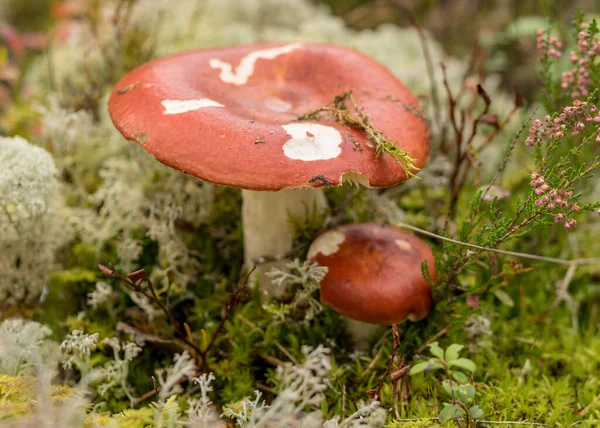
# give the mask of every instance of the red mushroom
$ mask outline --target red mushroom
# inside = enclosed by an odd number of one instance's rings
[[[435,280],[435,261],[431,250],[427,243],[408,232],[389,226],[383,226],[373,223],[343,225],[325,232],[318,236],[309,247],[307,259],[329,268],[320,285],[320,295],[323,303],[351,319],[371,324],[389,325],[401,323],[407,320],[416,321],[426,317],[432,305],[431,287],[422,275],[421,264],[426,261],[431,278]]]
[[[114,124],[125,137],[141,145],[163,163],[212,183],[243,189],[243,211],[245,258],[248,262],[262,256],[280,258],[290,250],[292,242],[288,227],[288,215],[310,215],[312,208],[323,209],[326,202],[318,188],[326,185],[337,186],[349,178],[370,187],[389,187],[407,179],[408,175],[395,159],[387,155],[377,157],[372,143],[364,132],[332,120],[297,121],[299,116],[329,103],[341,93],[351,90],[375,129],[393,141],[414,159],[414,165],[419,168],[425,164],[430,150],[426,123],[413,112],[419,104],[402,83],[384,67],[368,57],[349,49],[326,44],[294,43],[290,44],[259,44],[191,51],[153,61],[133,70],[116,85],[109,102],[109,111]]]

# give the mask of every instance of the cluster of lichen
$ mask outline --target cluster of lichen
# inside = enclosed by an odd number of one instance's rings
[[[243,282],[239,194],[235,190],[210,186],[160,165],[118,134],[106,114],[106,96],[120,75],[149,58],[189,49],[245,42],[312,40],[350,45],[382,62],[419,96],[428,97],[430,88],[418,30],[387,25],[370,31],[353,31],[326,10],[298,0],[209,1],[181,0],[175,9],[167,0],[90,2],[90,17],[62,23],[71,26],[71,36],[34,60],[22,83],[30,95],[16,97],[0,124],[8,135],[20,133],[38,148],[20,140],[0,140],[0,160],[7,165],[18,151],[20,163],[0,172],[1,183],[14,187],[1,193],[0,318],[32,318],[49,327],[7,319],[0,330],[0,420],[8,424],[17,422],[97,426],[190,425],[200,413],[214,422],[221,412],[241,424],[254,418],[246,409],[254,403],[255,421],[270,408],[285,409],[275,420],[300,417],[290,395],[302,393],[288,387],[306,359],[305,345],[321,350],[332,366],[309,378],[320,398],[307,397],[306,418],[320,422],[373,413],[373,422],[382,416],[375,405],[362,406],[385,373],[392,350],[392,335],[383,327],[366,353],[355,352],[343,330],[341,316],[326,308],[309,311],[295,300],[266,304],[255,290],[236,308],[203,361],[180,341],[159,307],[142,294],[104,277],[96,265],[112,263],[122,273],[145,268],[159,295],[202,352],[207,349],[221,321],[230,294]],[[592,267],[579,267],[560,305],[547,312],[566,270],[561,265],[529,265],[531,272],[504,256],[471,254],[461,247],[432,240],[442,273],[457,262],[469,260],[468,267],[438,290],[443,297],[430,317],[422,322],[402,326],[398,361],[412,364],[427,356],[425,343],[434,337],[443,344],[465,343],[476,365],[477,402],[490,420],[535,421],[565,426],[575,422],[599,423],[600,404],[593,404],[600,388],[600,355],[598,279]],[[345,187],[327,190],[332,216],[341,221],[403,221],[432,230],[442,225],[450,158],[442,153],[442,126],[449,114],[445,107],[431,125],[434,158],[417,180],[382,193]],[[530,155],[519,146],[499,185],[512,195],[508,198],[470,203],[479,186],[471,182],[461,192],[449,235],[481,244],[493,242],[530,191],[524,169],[534,166]],[[379,395],[389,426],[436,426],[431,420],[401,421],[405,418],[436,418],[445,398],[433,374],[402,379],[396,392],[390,381],[384,382]],[[506,242],[505,249],[536,253],[559,257],[598,252],[598,223],[583,224],[570,236],[540,224],[523,239]],[[458,91],[468,62],[445,56],[438,44],[425,35],[434,63],[444,62],[449,86]],[[494,165],[521,123],[519,117],[506,127],[481,160]],[[483,83],[494,100],[492,113],[504,114],[510,107],[511,97],[497,89],[493,76]],[[302,250],[327,219],[319,217],[312,222],[293,223]],[[199,369],[214,374],[213,381],[178,382],[182,376],[193,377]],[[2,178],[8,172],[32,184],[27,193],[14,192],[17,181]],[[461,102],[466,106],[478,98],[472,87]],[[482,166],[478,174],[483,184],[494,167]],[[424,116],[435,117],[432,103],[424,104]],[[435,67],[433,83],[442,86],[442,73]],[[445,106],[447,96],[440,90],[440,104]],[[257,388],[263,392],[261,400],[254,399]],[[308,269],[299,262],[292,269]]]

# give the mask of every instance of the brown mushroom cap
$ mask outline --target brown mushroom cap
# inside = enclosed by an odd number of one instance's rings
[[[425,242],[408,232],[389,226],[383,226],[373,223],[343,225],[325,232],[315,239],[309,249],[307,258],[311,261],[328,268],[328,272],[320,283],[321,302],[344,315],[363,322],[388,325],[400,323],[407,319],[414,321],[424,318],[428,313],[432,304],[431,288],[422,275],[421,262],[426,259],[431,277],[435,280],[435,262],[431,249]]]
[[[160,161],[177,169],[212,183],[252,190],[276,190],[309,186],[320,187],[326,183],[314,177],[321,176],[333,185],[340,185],[346,173],[358,173],[365,177],[364,183],[372,187],[388,187],[408,179],[403,170],[389,154],[376,159],[373,146],[364,133],[327,118],[309,122],[298,122],[297,117],[330,103],[341,93],[351,90],[357,102],[368,116],[373,126],[414,158],[416,167],[424,166],[429,152],[428,126],[418,114],[418,102],[391,72],[371,58],[349,49],[327,44],[294,43],[290,44],[258,44],[191,51],[152,61],[130,72],[115,87],[109,100],[109,111],[114,124],[125,137],[140,144]]]

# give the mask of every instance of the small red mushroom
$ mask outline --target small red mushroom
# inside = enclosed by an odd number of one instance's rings
[[[389,226],[384,226],[374,223],[361,223],[344,225],[324,232],[315,239],[308,250],[307,260],[327,267],[328,271],[320,285],[320,295],[323,303],[349,318],[367,323],[389,325],[401,323],[406,320],[417,321],[427,316],[433,303],[430,285],[422,275],[421,264],[426,261],[431,278],[435,279],[435,262],[433,254],[428,244],[411,233]]]
[[[127,139],[137,142],[161,162],[211,183],[243,189],[243,213],[245,258],[250,262],[260,257],[281,258],[291,249],[292,239],[289,230],[288,215],[310,215],[312,208],[323,209],[327,201],[317,187],[340,185],[349,177],[370,187],[389,187],[410,178],[391,156],[377,157],[372,143],[364,132],[332,120],[297,121],[299,116],[330,103],[343,92],[351,91],[375,129],[385,135],[413,158],[416,168],[424,165],[430,152],[427,125],[414,111],[419,104],[403,84],[386,68],[372,59],[353,50],[333,45],[308,43],[287,44],[258,44],[191,51],[152,61],[130,72],[115,87],[109,100],[109,113],[116,127]]]

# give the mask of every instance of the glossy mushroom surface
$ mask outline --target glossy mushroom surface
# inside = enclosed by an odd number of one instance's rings
[[[371,187],[388,187],[408,179],[407,175],[390,155],[376,158],[373,145],[363,132],[326,118],[308,122],[297,120],[298,116],[331,103],[335,97],[350,90],[375,128],[414,158],[417,168],[424,165],[430,152],[427,125],[418,113],[418,102],[391,72],[371,58],[352,50],[334,45],[307,43],[287,44],[256,44],[191,51],[152,61],[130,72],[115,87],[109,100],[109,111],[114,124],[125,137],[141,145],[163,163],[212,183],[251,190],[278,190],[303,187],[321,187],[326,184],[338,185],[349,175]]]
[[[410,233],[390,226],[383,226],[373,223],[361,223],[344,225],[324,232],[315,239],[309,249],[307,258],[311,261],[328,268],[328,272],[321,282],[320,293],[322,302],[347,317],[368,323],[389,325],[400,323],[408,319],[412,321],[419,320],[427,316],[432,305],[431,288],[422,275],[421,262],[426,259],[431,277],[435,279],[435,261],[431,250],[427,243]]]

